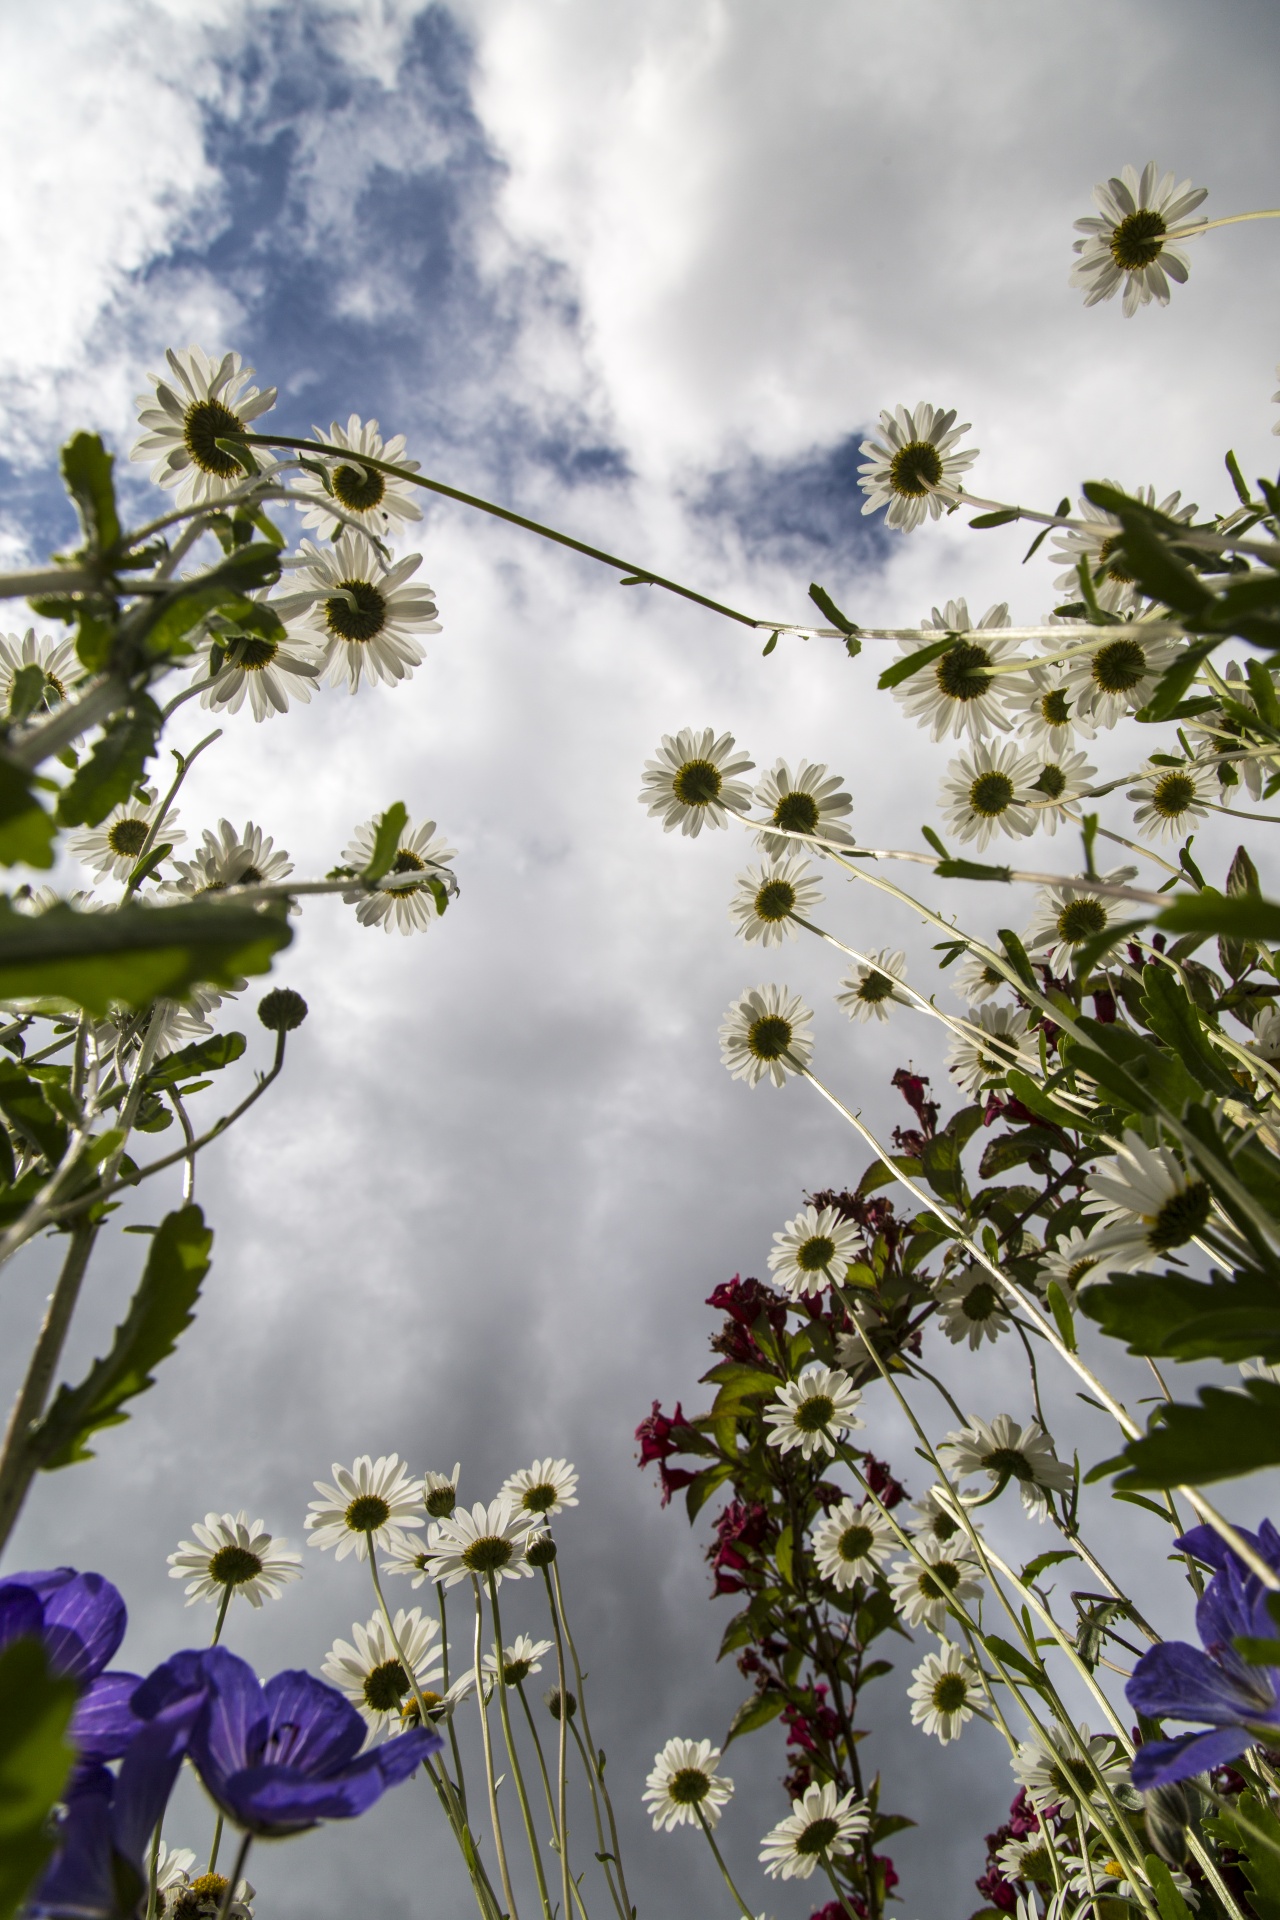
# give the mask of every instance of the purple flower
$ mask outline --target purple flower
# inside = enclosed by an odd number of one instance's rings
[[[322,1821],[359,1815],[444,1743],[433,1729],[413,1729],[361,1753],[367,1730],[360,1714],[339,1692],[302,1671],[286,1670],[261,1685],[249,1665],[220,1646],[200,1653],[180,1653],[153,1674],[134,1697],[134,1709],[145,1714],[169,1694],[179,1697],[200,1681],[208,1695],[192,1730],[189,1753],[207,1790],[228,1819],[245,1831],[270,1838],[300,1832]]]
[[[141,1678],[134,1673],[104,1671],[122,1642],[127,1622],[126,1606],[118,1590],[100,1574],[65,1568],[21,1573],[0,1580],[0,1647],[25,1634],[42,1640],[53,1672],[73,1678],[84,1688],[69,1729],[83,1764],[121,1756],[139,1727],[128,1703]]]
[[[1204,1650],[1180,1641],[1154,1647],[1140,1659],[1125,1689],[1130,1704],[1141,1715],[1207,1723],[1208,1730],[1144,1743],[1135,1756],[1132,1773],[1134,1786],[1143,1791],[1180,1781],[1236,1759],[1256,1742],[1275,1744],[1280,1727],[1280,1669],[1249,1664],[1235,1649],[1234,1640],[1242,1636],[1275,1640],[1280,1632],[1267,1607],[1268,1591],[1209,1527],[1200,1527],[1176,1543],[1217,1569],[1197,1606],[1196,1625]],[[1280,1534],[1265,1521],[1259,1534],[1245,1536],[1267,1562],[1280,1570]]]

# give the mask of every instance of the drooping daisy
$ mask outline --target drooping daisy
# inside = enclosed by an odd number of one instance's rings
[[[913,1672],[913,1684],[907,1691],[912,1703],[912,1723],[923,1727],[925,1734],[937,1736],[943,1746],[959,1737],[963,1727],[981,1707],[984,1697],[978,1672],[973,1662],[958,1645],[947,1642],[939,1651],[927,1653],[922,1663]]]
[[[792,915],[808,915],[824,899],[820,887],[811,876],[811,864],[801,855],[789,854],[769,859],[758,868],[750,868],[737,877],[737,890],[728,909],[736,924],[735,930],[749,942],[760,941],[761,945],[780,944],[784,938],[796,938],[799,930]]]
[[[906,958],[904,950],[885,950],[872,953],[868,963],[858,963],[842,981],[836,1001],[852,1018],[865,1021],[873,1017],[885,1022],[890,1004],[910,1005],[908,998],[897,989],[896,983],[906,978]]]
[[[678,827],[684,836],[696,837],[705,825],[719,829],[728,826],[727,809],[744,812],[750,804],[750,788],[736,777],[755,765],[747,755],[735,751],[735,736],[727,733],[716,736],[710,727],[700,732],[687,728],[674,735],[664,735],[657,757],[645,762],[640,799],[652,816],[661,818],[665,832]]]
[[[434,1519],[448,1518],[453,1512],[457,1503],[457,1493],[460,1477],[460,1463],[456,1463],[451,1476],[434,1471],[429,1471],[423,1475],[423,1501],[426,1512]]]
[[[428,585],[407,585],[421,563],[421,554],[409,554],[387,570],[369,539],[361,531],[347,529],[328,550],[305,539],[301,544],[294,590],[273,604],[294,633],[321,649],[321,665],[332,684],[356,693],[363,679],[390,685],[408,678],[425,657],[418,638],[440,631],[436,602]]]
[[[437,1689],[442,1676],[442,1651],[437,1620],[415,1608],[397,1611],[393,1619],[394,1641],[382,1613],[376,1613],[364,1624],[353,1624],[354,1644],[337,1638],[322,1665],[322,1674],[354,1704],[374,1731],[399,1723],[402,1709],[413,1694],[415,1681],[429,1708],[439,1696]]]
[[[197,648],[192,679],[204,687],[199,700],[204,709],[236,714],[248,698],[253,718],[258,724],[288,710],[291,700],[307,705],[321,670],[321,652],[310,635],[286,634],[277,639],[246,633],[233,636],[211,635]]]
[[[1094,891],[1087,877],[1076,880],[1065,880],[1038,892],[1036,913],[1024,936],[1028,955],[1043,959],[1056,976],[1071,978],[1075,953],[1114,923],[1126,917],[1126,903],[1121,899]],[[1120,867],[1101,876],[1109,884],[1124,885],[1136,878],[1136,867]]]
[[[1001,1845],[995,1857],[1002,1877],[1007,1881],[1021,1881],[1039,1886],[1054,1885],[1054,1870],[1051,1860],[1051,1841],[1042,1827],[1028,1833],[1025,1837],[1012,1839]]]
[[[420,1507],[421,1483],[411,1476],[397,1454],[377,1457],[360,1456],[349,1469],[335,1462],[331,1470],[336,1484],[314,1482],[321,1499],[310,1502],[305,1523],[309,1536],[308,1544],[323,1549],[335,1547],[338,1561],[353,1552],[363,1561],[371,1546],[396,1552],[410,1550],[404,1532],[424,1525]]]
[[[900,406],[892,413],[881,411],[879,437],[862,442],[860,451],[870,457],[859,467],[860,485],[868,497],[862,511],[865,516],[887,506],[886,525],[908,532],[921,524],[927,514],[937,519],[949,506],[951,493],[960,487],[962,474],[976,461],[978,449],[960,449],[957,443],[969,429],[969,422],[955,427],[956,409],[943,411],[923,402],[911,412]]]
[[[970,1009],[969,1024],[991,1038],[991,1045],[975,1033],[955,1036],[947,1056],[949,1070],[964,1090],[975,1093],[991,1076],[1004,1073],[1011,1065],[1024,1069],[1035,1062],[1037,1057],[1028,1032],[1029,1016],[1023,1009],[990,1003]]]
[[[1180,644],[1177,640],[1144,637],[1139,623],[1131,622],[1112,639],[1070,663],[1073,693],[1078,709],[1086,713],[1097,727],[1110,728],[1129,713],[1143,707],[1154,692],[1162,673],[1175,660]]]
[[[1102,1799],[1099,1774],[1112,1795],[1122,1801],[1128,1798],[1129,1766],[1113,1737],[1092,1735],[1083,1723],[1078,1730],[1055,1724],[1049,1731],[1048,1742],[1038,1734],[1020,1745],[1009,1763],[1038,1813],[1058,1805],[1070,1815],[1089,1815]]]
[[[1053,1280],[1061,1289],[1069,1304],[1073,1304],[1078,1289],[1098,1264],[1100,1253],[1078,1228],[1074,1227],[1052,1247],[1046,1246],[1039,1263],[1039,1278],[1044,1285]]]
[[[456,850],[448,846],[443,836],[436,837],[436,821],[427,821],[417,828],[409,818],[403,827],[391,867],[369,892],[362,886],[343,893],[344,902],[356,905],[356,918],[363,926],[382,926],[385,932],[408,935],[425,928],[443,911],[430,882],[444,888],[446,896],[456,896],[459,882],[447,864],[454,858]],[[372,858],[380,819],[375,817],[358,827],[343,854],[343,864],[362,872]]]
[[[1083,752],[1063,752],[1056,759],[1043,761],[1033,787],[1033,806],[1036,823],[1046,834],[1055,835],[1060,821],[1076,819],[1072,809],[1086,793],[1097,772]]]
[[[967,636],[892,690],[910,716],[929,729],[934,742],[950,735],[980,740],[992,729],[1007,731],[1011,723],[1006,709],[1018,676],[990,673],[991,665],[1008,659],[1014,651],[1013,643],[993,636],[995,631],[1010,624],[1007,602],[992,606],[974,625],[964,597],[932,610],[932,618],[921,623],[924,645],[941,633]],[[900,641],[900,650],[905,656],[917,651],[921,642]]]
[[[769,1877],[808,1879],[825,1858],[847,1855],[869,1828],[870,1818],[866,1802],[856,1798],[853,1788],[840,1797],[835,1784],[829,1781],[821,1785],[812,1782],[801,1798],[792,1802],[792,1813],[774,1826],[763,1839],[759,1857]]]
[[[238,832],[223,818],[216,833],[206,828],[200,847],[194,851],[189,861],[176,861],[172,891],[187,896],[195,896],[243,886],[256,886],[281,880],[293,871],[293,864],[283,850],[275,851],[273,840],[252,822],[247,822],[242,832]]]
[[[176,488],[179,508],[217,501],[247,477],[238,460],[215,444],[220,440],[238,440],[252,422],[274,405],[277,388],[261,391],[249,385],[255,369],[243,366],[238,353],[228,352],[216,361],[194,343],[185,351],[166,350],[171,378],[149,374],[155,394],[138,396],[139,422],[144,431],[131,450],[131,460],[154,462],[151,477],[160,486]]]
[[[1138,803],[1134,816],[1135,827],[1147,837],[1177,841],[1206,818],[1206,803],[1214,804],[1220,797],[1214,766],[1192,761],[1184,761],[1173,766],[1148,763],[1138,784],[1127,791],[1127,798]]]
[[[156,1915],[172,1913],[172,1905],[177,1896],[191,1884],[190,1870],[197,1858],[193,1850],[180,1848],[171,1849],[162,1840],[157,1850],[155,1875],[156,1897]]]
[[[98,826],[72,835],[68,843],[70,852],[100,875],[126,882],[134,870],[158,812],[159,801],[154,791],[146,790],[144,797],[134,796],[116,806]],[[160,840],[172,846],[180,845],[187,837],[177,826],[178,814],[171,808],[165,817]]]
[[[502,1648],[502,1675],[508,1687],[518,1685],[531,1675],[541,1672],[543,1658],[553,1651],[553,1641],[533,1639],[520,1633],[512,1645]],[[482,1664],[486,1673],[496,1677],[498,1673],[497,1648],[484,1655]]]
[[[405,1537],[400,1548],[382,1560],[381,1565],[383,1574],[394,1574],[409,1577],[412,1588],[416,1590],[431,1578],[429,1567],[430,1554],[426,1548]]]
[[[1013,743],[998,744],[982,742],[950,763],[940,789],[939,801],[951,830],[962,840],[984,848],[996,833],[1022,838],[1035,832],[1037,816],[1030,803],[1037,798],[1035,787],[1041,763]]]
[[[722,1751],[706,1739],[699,1741],[676,1737],[668,1740],[656,1756],[642,1797],[651,1814],[654,1831],[673,1830],[680,1824],[699,1825],[699,1812],[710,1828],[716,1825],[734,1790],[733,1780],[717,1772]]]
[[[429,1571],[431,1577],[449,1587],[473,1576],[481,1580],[531,1577],[533,1571],[526,1558],[527,1547],[536,1533],[536,1516],[512,1505],[502,1496],[487,1505],[478,1502],[469,1510],[458,1506],[450,1517],[433,1522],[428,1533]]]
[[[951,1273],[939,1282],[935,1290],[939,1306],[939,1321],[949,1340],[955,1345],[967,1339],[972,1351],[977,1351],[985,1339],[993,1342],[1010,1326],[1009,1311],[994,1282],[984,1270],[971,1264]]]
[[[958,1509],[976,1500],[978,1496],[969,1489],[961,1488],[953,1492],[951,1488],[937,1484],[913,1504],[912,1510],[918,1522],[917,1532],[919,1537],[947,1544],[963,1533],[968,1541],[965,1523],[958,1516]],[[980,1534],[981,1526],[969,1515],[967,1524]]]
[[[1204,1180],[1184,1169],[1170,1147],[1149,1147],[1137,1132],[1127,1132],[1112,1158],[1096,1168],[1087,1180],[1087,1210],[1097,1217],[1088,1243],[1103,1270],[1113,1271],[1159,1259],[1185,1245],[1205,1228],[1211,1214],[1211,1190]]]
[[[1086,307],[1110,299],[1123,286],[1123,311],[1127,318],[1151,300],[1167,305],[1170,297],[1169,279],[1181,284],[1188,278],[1189,262],[1178,242],[1198,232],[1204,223],[1187,219],[1207,196],[1208,189],[1193,187],[1188,179],[1176,185],[1173,173],[1159,174],[1154,161],[1147,162],[1140,177],[1132,165],[1093,189],[1098,212],[1073,223],[1083,237],[1072,244],[1079,257],[1070,274],[1070,285],[1084,289]]]
[[[810,1009],[786,987],[770,984],[746,991],[729,1009],[719,1031],[722,1061],[733,1078],[743,1078],[754,1087],[766,1074],[781,1088],[788,1074],[807,1069],[813,1050]]]
[[[1273,1003],[1263,1008],[1254,1021],[1249,1048],[1263,1060],[1273,1064],[1280,1063],[1280,1008]]]
[[[756,834],[758,846],[775,857],[796,851],[803,845],[786,835],[801,832],[841,846],[853,846],[853,837],[841,823],[852,810],[852,796],[843,789],[842,777],[829,774],[826,763],[811,763],[802,759],[794,774],[785,760],[779,759],[773,768],[760,779],[753,793],[757,805],[763,809],[771,826],[779,831],[770,832],[767,827]]]
[[[891,1597],[908,1627],[923,1625],[937,1631],[947,1616],[949,1600],[963,1607],[980,1595],[982,1588],[982,1571],[967,1542],[958,1538],[946,1542],[927,1536],[916,1541],[918,1556],[896,1562],[890,1576]]]
[[[1070,662],[1058,662],[1031,665],[1008,696],[1008,705],[1020,739],[1027,748],[1056,758],[1067,751],[1075,733],[1092,740],[1096,730],[1088,714],[1079,708],[1070,671]],[[1082,641],[1089,637],[1087,630],[1079,635]]]
[[[1037,1420],[1021,1427],[1010,1415],[1001,1412],[990,1424],[973,1415],[965,1428],[949,1434],[938,1450],[949,1452],[957,1478],[984,1471],[997,1486],[1015,1481],[1026,1513],[1041,1521],[1047,1513],[1047,1492],[1068,1492],[1074,1484],[1073,1468],[1058,1459],[1051,1441]]]
[[[774,1246],[768,1257],[768,1265],[775,1284],[789,1293],[792,1299],[818,1294],[834,1280],[841,1281],[849,1262],[855,1257],[861,1246],[860,1232],[833,1208],[818,1210],[810,1205],[786,1223],[785,1229],[773,1236]]]
[[[220,1604],[229,1591],[243,1596],[256,1610],[266,1598],[279,1598],[285,1584],[301,1575],[301,1556],[264,1530],[261,1518],[250,1523],[244,1510],[234,1515],[209,1512],[203,1524],[192,1523],[196,1541],[182,1540],[177,1550],[167,1558],[171,1578],[185,1580],[188,1607],[202,1599]]]
[[[1083,527],[1065,528],[1055,533],[1050,559],[1065,569],[1055,578],[1055,585],[1075,602],[1080,592],[1078,565],[1083,558],[1093,578],[1095,596],[1102,609],[1119,614],[1137,608],[1143,596],[1128,568],[1122,552],[1123,528],[1117,516],[1081,497],[1077,504],[1077,517],[1086,523]],[[1175,492],[1156,504],[1154,487],[1140,487],[1129,496],[1175,521],[1189,523],[1197,510],[1196,504],[1182,506],[1180,492]],[[1089,713],[1092,703],[1086,704],[1083,697],[1089,683],[1078,659],[1067,663],[1075,696],[1074,711]],[[1119,674],[1127,656],[1115,655],[1096,684],[1101,693],[1126,691],[1109,685]],[[1113,725],[1119,714],[1099,719],[1103,726]],[[1110,479],[1103,483],[1117,491],[1127,491]],[[1083,629],[1079,636],[1081,642],[1090,636]],[[1144,704],[1139,697],[1133,705]]]
[[[806,1366],[795,1381],[787,1382],[777,1389],[773,1403],[765,1408],[764,1421],[771,1428],[767,1443],[785,1453],[797,1448],[806,1460],[818,1453],[835,1454],[837,1435],[865,1424],[855,1411],[862,1397],[845,1372],[814,1362]]]
[[[535,1460],[531,1467],[518,1470],[507,1478],[499,1492],[512,1506],[534,1517],[556,1515],[564,1509],[578,1504],[576,1491],[579,1477],[575,1468],[563,1458]]]
[[[954,990],[965,1003],[975,1007],[988,1000],[1007,984],[1003,975],[979,954],[969,953],[958,966],[954,978]]]
[[[37,666],[43,676],[43,687],[32,710],[33,714],[56,707],[65,701],[74,682],[81,678],[83,671],[73,638],[58,638],[43,634],[38,637],[32,627],[20,637],[14,634],[0,635],[0,718],[9,713],[15,675],[27,667]]]
[[[812,1538],[815,1564],[821,1576],[840,1590],[848,1590],[859,1580],[870,1580],[899,1544],[892,1526],[879,1509],[869,1503],[860,1505],[847,1496],[816,1524]]]
[[[304,513],[303,528],[318,528],[326,539],[336,538],[344,522],[332,512],[332,503],[379,535],[390,533],[394,521],[407,523],[423,517],[405,482],[379,472],[366,461],[376,460],[417,473],[420,463],[405,457],[405,437],[398,434],[384,444],[377,419],[364,422],[352,412],[345,429],[335,420],[327,434],[319,427],[312,427],[315,440],[347,450],[351,459],[336,459],[321,453],[308,456],[324,466],[330,483],[327,490],[319,475],[303,469],[292,481],[296,507]]]

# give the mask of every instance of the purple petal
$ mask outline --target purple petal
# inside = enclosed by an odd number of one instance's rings
[[[143,1684],[139,1676],[120,1671],[103,1673],[95,1679],[77,1705],[70,1726],[70,1736],[78,1748],[82,1760],[103,1760],[121,1757],[143,1722],[131,1705],[133,1694]]]
[[[260,1683],[249,1664],[219,1646],[199,1655],[199,1664],[209,1690],[209,1700],[192,1744],[193,1758],[212,1793],[213,1781],[239,1772],[260,1759],[269,1724],[268,1708]]]
[[[266,1838],[298,1832],[323,1820],[357,1817],[380,1798],[386,1784],[375,1764],[355,1763],[341,1775],[317,1780],[286,1766],[262,1766],[244,1770],[228,1779],[223,1785],[223,1801],[234,1822]],[[363,1759],[373,1763],[372,1753]]]
[[[154,1830],[162,1818],[176,1777],[188,1748],[193,1727],[206,1704],[206,1691],[202,1686],[169,1699],[153,1718],[144,1722],[123,1756],[112,1800],[112,1832],[116,1849],[127,1861],[140,1863]]]
[[[268,1746],[262,1755],[264,1762],[281,1764],[316,1778],[332,1775],[352,1761],[365,1743],[366,1727],[361,1715],[341,1693],[302,1670],[285,1670],[268,1681],[264,1688],[270,1719]]]
[[[419,1728],[410,1730],[387,1741],[373,1751],[386,1785],[397,1784],[409,1776],[428,1755],[443,1749],[443,1737],[436,1732]]]
[[[28,1903],[27,1911],[34,1916],[110,1916],[115,1910],[117,1894],[110,1825],[110,1800],[115,1781],[105,1769],[99,1769],[70,1800],[58,1832],[58,1846]]]
[[[1192,1733],[1171,1741],[1148,1741],[1138,1748],[1132,1766],[1133,1785],[1141,1792],[1190,1778],[1237,1759],[1253,1742],[1245,1728],[1233,1727],[1200,1734]]]
[[[1280,1719],[1275,1693],[1268,1670],[1240,1666],[1233,1672],[1186,1642],[1160,1644],[1141,1657],[1124,1690],[1134,1711],[1153,1717],[1167,1716],[1225,1726]]]
[[[128,1614],[121,1593],[99,1573],[76,1574],[44,1595],[45,1637],[53,1669],[83,1682],[91,1681],[105,1669],[123,1641]]]
[[[41,1637],[45,1613],[40,1598],[32,1588],[16,1581],[0,1582],[0,1649],[19,1637]]]

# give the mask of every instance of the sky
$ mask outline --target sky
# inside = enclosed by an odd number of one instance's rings
[[[976,535],[953,523],[895,537],[861,515],[856,449],[881,408],[932,400],[973,423],[978,490],[1047,506],[1095,476],[1223,505],[1228,444],[1250,474],[1274,464],[1276,228],[1233,227],[1206,240],[1168,311],[1086,310],[1067,282],[1072,227],[1097,180],[1148,157],[1210,188],[1210,216],[1272,201],[1278,17],[1259,0],[1211,11],[1182,0],[1032,9],[997,0],[865,0],[402,3],[398,0],[51,0],[0,18],[0,565],[40,557],[71,538],[54,451],[79,426],[104,434],[138,515],[153,511],[143,468],[128,466],[136,396],[170,344],[237,349],[279,393],[280,432],[375,415],[429,471],[761,616],[804,622],[815,578],[861,623],[915,624],[953,595],[1038,621],[1056,597],[1044,557],[1022,568],[1025,528]],[[638,1801],[650,1757],[671,1733],[721,1738],[744,1686],[714,1655],[730,1603],[709,1601],[704,1541],[636,1470],[633,1430],[653,1399],[702,1406],[713,1285],[763,1268],[772,1238],[808,1191],[855,1182],[866,1153],[804,1087],[746,1089],[721,1068],[715,1031],[729,1001],[762,979],[783,979],[815,1005],[820,1069],[883,1132],[904,1117],[888,1077],[907,1060],[944,1079],[932,1032],[906,1021],[854,1029],[834,1005],[837,971],[814,947],[763,958],[734,942],[726,903],[750,851],[736,835],[665,836],[636,803],[643,761],[680,726],[730,729],[762,768],[807,756],[847,775],[863,844],[918,846],[947,758],[873,687],[886,652],[786,639],[765,659],[759,636],[444,502],[415,531],[444,628],[407,686],[323,697],[265,729],[233,717],[184,790],[185,829],[253,818],[308,872],[323,873],[357,824],[399,798],[456,846],[461,899],[422,939],[384,938],[333,901],[309,905],[278,975],[311,1004],[280,1085],[200,1165],[198,1196],[218,1234],[199,1319],[128,1425],[102,1436],[97,1462],[46,1479],[30,1500],[7,1566],[67,1561],[104,1570],[126,1592],[137,1668],[209,1631],[166,1577],[165,1557],[205,1511],[246,1509],[297,1544],[312,1481],[363,1451],[462,1474],[468,1501],[538,1455],[576,1460],[582,1501],[561,1526],[563,1566],[640,1912],[727,1912],[725,1892],[694,1834],[652,1835]],[[1014,1790],[1000,1747],[976,1727],[957,1756],[909,1729],[906,1656],[865,1706],[886,1800],[920,1823],[894,1841],[905,1914],[969,1914],[984,1842]],[[271,1920],[356,1904],[380,1916],[463,1912],[470,1894],[445,1832],[406,1786],[358,1824],[260,1852],[251,1871]],[[307,1551],[306,1578],[260,1615],[238,1607],[230,1642],[263,1670],[310,1665],[373,1608],[357,1567]],[[749,1900],[785,1920],[816,1904],[755,1868],[756,1838],[784,1812],[776,1730],[730,1749],[738,1793],[723,1830]],[[826,912],[852,945],[904,947],[923,978],[929,938],[902,910],[831,881]],[[99,1350],[135,1276],[139,1241],[114,1235],[95,1267],[67,1367]],[[1,1308],[6,1389],[39,1314],[55,1248],[13,1268]],[[1001,1347],[979,1362],[939,1357],[977,1407],[1027,1412],[1025,1382]],[[873,1441],[920,1491],[907,1432],[877,1403]],[[1094,1459],[1111,1441],[1055,1379],[1049,1399]],[[1148,1552],[1143,1597],[1171,1632],[1190,1623]],[[201,1848],[209,1814],[184,1784],[168,1838]],[[998,902],[956,889],[935,896],[979,931],[996,924]],[[1029,1558],[1040,1535],[1001,1508],[994,1536]],[[1216,830],[1197,843],[1223,868],[1236,837]],[[1261,1512],[1261,1481],[1233,1492],[1241,1520]],[[538,1631],[534,1600],[518,1597],[507,1628]],[[1123,1552],[1133,1533],[1102,1512],[1099,1537]],[[190,746],[208,725],[188,706],[173,738]]]

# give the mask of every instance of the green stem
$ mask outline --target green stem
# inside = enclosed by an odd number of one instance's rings
[[[219,1911],[218,1920],[228,1920],[229,1911],[235,1895],[235,1890],[242,1879],[253,1836],[247,1830],[243,1835],[236,1857],[232,1872],[228,1880]]]
[[[506,1678],[503,1637],[496,1577],[490,1572],[487,1580],[496,1644],[497,1688],[500,1717],[527,1840],[545,1920],[551,1920],[551,1910],[541,1858],[511,1724],[507,1696],[509,1684]]]
[[[161,1823],[157,1822],[152,1837],[148,1865],[148,1895],[146,1911],[147,1920],[155,1920],[157,1901],[158,1855],[161,1842]]]
[[[482,1659],[482,1629],[483,1619],[481,1591],[477,1577],[472,1574],[475,1605],[475,1620],[473,1666],[479,1711],[490,1812],[500,1873],[509,1920],[518,1920],[498,1811],[496,1782],[493,1764],[492,1748],[484,1693]]]
[[[436,1580],[435,1585],[440,1625],[442,1658],[442,1680],[444,1691],[447,1697],[450,1684],[450,1678],[445,1591],[443,1583]],[[446,1722],[449,1740],[455,1766],[457,1796],[464,1816],[466,1812],[466,1793],[462,1762],[452,1712]]]
[[[559,1818],[558,1823],[561,1853],[563,1913],[566,1920],[569,1912],[569,1891],[571,1883],[576,1894],[578,1885],[572,1879],[568,1856],[567,1805],[567,1759],[568,1717],[563,1636],[548,1569],[545,1565],[542,1570],[552,1622],[556,1651],[560,1709],[558,1720],[558,1774],[557,1783]]]
[[[219,1642],[233,1592],[232,1584],[228,1583],[224,1585],[210,1646],[217,1646]]]
[[[633,1915],[635,1910],[627,1888],[622,1864],[618,1833],[610,1796],[605,1782],[603,1763],[591,1732],[585,1694],[585,1682],[564,1606],[558,1563],[553,1563],[552,1570],[556,1602],[573,1666],[583,1730],[590,1752],[609,1826],[613,1856],[623,1903],[627,1916]]]
[[[822,1866],[842,1908],[850,1920],[860,1920],[835,1876],[828,1853],[825,1849],[820,1856]],[[868,1888],[868,1896],[870,1900],[871,1889]]]
[[[718,1865],[723,1878],[738,1907],[743,1920],[755,1920],[755,1917],[734,1882],[715,1840],[710,1826],[700,1804],[695,1804],[694,1811]]]
[[[216,1816],[215,1825],[206,1872],[211,1873],[215,1870],[224,1826],[224,1817],[220,1811]]]

